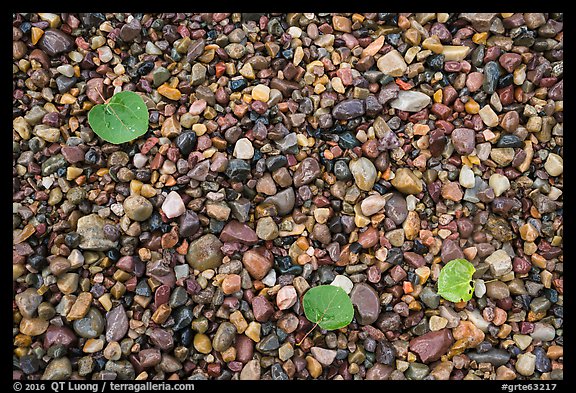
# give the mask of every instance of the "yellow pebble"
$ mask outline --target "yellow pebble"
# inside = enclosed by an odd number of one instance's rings
[[[218,150],[214,147],[210,147],[212,148],[207,149],[203,152],[203,156],[206,158],[211,158]]]
[[[157,194],[156,189],[149,184],[143,184],[140,191],[140,194],[145,197],[148,198],[154,197]]]
[[[205,134],[207,130],[207,127],[203,124],[199,123],[192,125],[192,130],[197,134],[195,135],[200,136]]]
[[[60,104],[72,104],[76,102],[76,97],[75,97],[68,93],[64,93],[60,99]]]
[[[75,179],[82,174],[83,170],[83,169],[71,166],[67,168],[67,174],[66,178],[69,182],[70,181]]]
[[[472,114],[478,114],[478,113],[480,109],[479,104],[472,99],[471,98],[466,102],[465,106],[465,109],[467,113]]]
[[[141,181],[137,180],[132,180],[130,183],[130,187],[131,195],[139,195],[141,191],[143,184]]]
[[[112,303],[110,299],[110,295],[111,294],[107,293],[103,295],[97,299],[107,312],[108,311],[112,308]]]
[[[317,84],[316,86],[315,84],[314,90],[315,94],[320,94],[326,90],[326,87],[322,84]]]
[[[479,44],[485,45],[487,40],[488,34],[487,32],[483,32],[481,33],[477,33],[473,35],[472,40],[474,43]]]
[[[101,177],[109,173],[109,169],[107,168],[102,168],[100,169],[96,172],[97,176]]]
[[[180,91],[172,87],[171,87],[166,83],[157,88],[158,92],[158,93],[167,98],[176,101],[180,99],[182,94]]]
[[[259,101],[266,102],[268,101],[270,93],[270,88],[267,86],[262,84],[258,84],[260,85],[255,86],[252,91],[252,98]]]
[[[443,96],[443,92],[442,89],[439,89],[434,93],[433,98],[435,103],[442,103]]]
[[[302,134],[297,134],[297,144],[300,146],[304,147],[308,146],[308,140],[306,136]]]
[[[31,36],[32,44],[34,45],[38,44],[37,43],[44,33],[45,32],[41,29],[36,27],[32,27],[31,30]]]

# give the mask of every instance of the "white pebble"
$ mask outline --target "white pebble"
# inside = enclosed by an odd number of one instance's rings
[[[180,216],[186,212],[186,208],[179,194],[175,191],[171,191],[166,198],[162,206],[162,210],[168,218],[172,218]]]
[[[459,178],[459,183],[465,188],[473,188],[475,184],[475,177],[474,173],[471,168],[466,165],[463,165],[460,171]]]
[[[250,140],[246,138],[241,138],[236,142],[235,147],[233,153],[234,157],[241,159],[251,159],[254,155],[254,148]]]
[[[136,153],[134,156],[133,161],[135,167],[139,169],[143,168],[146,164],[148,160],[147,156],[140,153]]]
[[[330,285],[336,286],[341,288],[348,294],[350,293],[353,287],[353,284],[351,280],[347,277],[343,275],[337,275],[333,281]]]
[[[273,269],[271,269],[265,277],[261,280],[263,284],[269,287],[271,287],[275,285],[276,283],[276,271]]]
[[[501,195],[510,188],[510,183],[507,177],[503,175],[495,173],[495,174],[491,175],[491,176],[489,180],[489,185],[494,191],[496,197],[500,196]]]

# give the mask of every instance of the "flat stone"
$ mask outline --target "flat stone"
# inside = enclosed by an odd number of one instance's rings
[[[396,98],[390,102],[390,106],[396,109],[408,112],[417,112],[421,110],[430,104],[431,100],[430,96],[418,91],[408,91],[400,90]]]
[[[77,232],[80,236],[81,241],[79,247],[85,250],[106,251],[117,247],[118,243],[117,241],[113,241],[106,237],[104,229],[105,226],[111,222],[101,217],[97,214],[89,214],[91,215],[84,216],[78,219],[77,226]]]
[[[309,349],[315,359],[325,367],[329,366],[333,363],[335,359],[337,354],[336,350],[329,349],[318,347],[313,347]]]
[[[127,315],[123,307],[120,305],[114,308],[106,314],[106,340],[110,342],[111,341],[120,341],[126,334],[129,328]]]
[[[72,50],[74,46],[74,42],[72,38],[67,34],[60,30],[54,29],[47,29],[44,33],[39,42],[39,47],[43,50],[51,57],[53,57],[61,53],[68,52]]]
[[[332,285],[337,286],[341,288],[348,294],[350,293],[354,285],[352,281],[346,276],[342,275],[337,275],[331,283],[330,285]]]
[[[377,62],[377,68],[383,73],[393,77],[400,77],[404,74],[408,67],[403,57],[397,50],[393,49],[384,55],[379,58]]]
[[[422,362],[429,363],[439,359],[442,355],[446,354],[448,350],[454,342],[454,340],[450,329],[444,329],[434,332],[430,332],[418,337],[412,339],[409,344],[409,348],[418,355]]]
[[[335,119],[342,120],[348,120],[364,115],[365,111],[365,106],[363,101],[359,99],[349,99],[337,103],[334,107],[332,111],[332,115]]]
[[[350,293],[350,298],[355,309],[356,320],[362,325],[369,325],[373,323],[378,319],[381,309],[378,294],[373,287],[366,283],[356,283]]]
[[[293,285],[289,285],[281,287],[276,296],[276,304],[280,310],[284,310],[288,309],[294,305],[298,299],[298,295]]]
[[[314,158],[308,157],[303,160],[298,167],[294,173],[293,179],[295,187],[300,187],[310,183],[314,180],[320,175],[321,171],[318,161]]]
[[[255,245],[258,241],[258,237],[256,232],[251,228],[247,225],[236,220],[232,220],[225,225],[220,235],[220,240],[224,242],[237,242],[248,245]]]

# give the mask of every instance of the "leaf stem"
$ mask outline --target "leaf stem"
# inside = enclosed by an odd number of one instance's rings
[[[118,115],[115,110],[111,107],[109,103],[107,103],[105,98],[103,96],[97,88],[96,91],[100,97],[105,102],[103,103],[106,107],[106,110],[108,110],[113,114],[126,130],[131,131],[122,120]]]

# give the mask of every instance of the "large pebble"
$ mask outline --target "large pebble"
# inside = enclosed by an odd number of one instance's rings
[[[418,355],[422,362],[429,363],[439,359],[443,354],[444,356],[454,341],[452,334],[450,329],[443,329],[441,330],[427,333],[423,335],[412,339],[409,344],[409,348]]]
[[[222,264],[223,254],[220,248],[221,248],[223,244],[214,234],[207,234],[190,243],[186,256],[186,260],[192,268],[202,271],[216,268]]]
[[[372,286],[366,283],[356,283],[350,293],[350,298],[355,309],[356,320],[362,325],[369,325],[373,323],[378,319],[381,309],[378,294]]]
[[[144,221],[151,217],[153,211],[153,207],[149,200],[139,195],[132,195],[124,200],[123,206],[125,213],[130,219],[137,221]]]
[[[370,191],[373,187],[376,180],[377,174],[376,168],[375,168],[373,163],[368,159],[364,157],[359,158],[359,159],[351,161],[349,165],[350,170],[354,178],[356,185],[362,190],[366,191]]]

